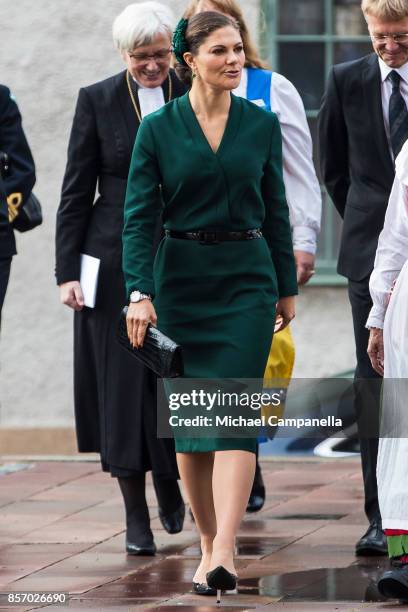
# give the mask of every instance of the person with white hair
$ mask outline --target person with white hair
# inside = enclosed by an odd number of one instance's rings
[[[186,89],[170,67],[174,18],[169,8],[157,2],[131,3],[115,20],[113,26],[114,43],[126,66],[125,70],[100,82],[80,89],[68,149],[68,158],[57,217],[56,238],[56,276],[62,302],[74,310],[74,401],[79,452],[100,452],[102,468],[118,479],[125,503],[127,528],[126,549],[130,555],[154,555],[155,548],[145,493],[145,473],[151,470],[159,507],[158,512],[164,528],[170,533],[180,532],[184,522],[185,507],[177,482],[178,475],[173,441],[156,438],[156,380],[154,374],[143,367],[120,347],[115,336],[121,310],[127,300],[121,264],[123,211],[129,167],[135,138],[143,117],[184,93]],[[91,256],[100,261],[94,308],[85,304],[81,276],[81,254]]]

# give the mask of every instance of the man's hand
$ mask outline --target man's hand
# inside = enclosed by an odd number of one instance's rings
[[[296,263],[297,273],[297,279],[298,285],[302,285],[306,284],[315,273],[315,256],[311,253],[304,251],[298,250],[294,250],[294,255]]]
[[[371,328],[370,333],[368,347],[367,352],[369,356],[373,369],[382,376],[384,375],[384,354],[383,333],[383,329],[377,328]]]
[[[70,281],[60,285],[60,298],[62,303],[72,308],[76,311],[82,310],[84,306],[84,299],[81,287],[79,281]]]

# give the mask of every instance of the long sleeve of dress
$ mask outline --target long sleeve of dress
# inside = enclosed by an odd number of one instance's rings
[[[144,119],[139,129],[133,151],[129,173],[125,203],[123,241],[123,268],[128,296],[134,289],[155,296],[153,273],[153,252],[152,248],[157,221],[162,207],[161,191],[160,190],[161,178],[155,154],[155,147],[153,134],[148,119]]]
[[[271,252],[277,276],[279,297],[284,297],[298,294],[296,274],[296,269],[293,252],[293,247],[289,217],[289,211],[285,195],[285,187],[282,174],[282,140],[280,127],[276,116],[271,114],[272,125],[270,153],[264,172],[262,191],[265,207],[265,219],[262,230]]]
[[[56,276],[58,284],[80,279],[80,253],[94,201],[97,181],[100,168],[98,136],[95,115],[86,90],[80,89],[68,147],[68,156],[62,189],[61,199],[57,214],[56,229]]]
[[[396,164],[396,175],[387,210],[384,226],[379,238],[374,267],[370,280],[370,289],[373,305],[366,326],[370,327],[383,328],[385,315],[391,289],[408,257],[408,142],[401,152]]]
[[[274,72],[271,83],[271,107],[278,116],[282,132],[283,162],[283,175],[293,234],[294,249],[315,253],[318,234],[320,230],[322,207],[321,191],[314,167],[312,141],[303,104],[300,95],[292,83],[283,76]]]

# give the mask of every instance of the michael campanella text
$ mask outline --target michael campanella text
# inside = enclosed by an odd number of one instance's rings
[[[330,427],[341,428],[343,425],[342,419],[330,415],[324,418],[282,418],[272,415],[268,417],[264,415],[256,418],[250,418],[242,416],[233,417],[229,415],[210,417],[201,415],[190,418],[180,417],[177,415],[170,415],[169,422],[172,427],[226,427],[230,428],[237,427],[263,427],[267,426],[272,427],[288,427],[300,429],[307,427]]]

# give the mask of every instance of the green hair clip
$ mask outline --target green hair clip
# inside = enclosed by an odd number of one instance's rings
[[[178,23],[173,36],[173,48],[174,54],[177,60],[181,64],[186,64],[183,55],[189,50],[187,41],[186,40],[186,32],[188,25],[188,20],[183,18],[178,22]]]

